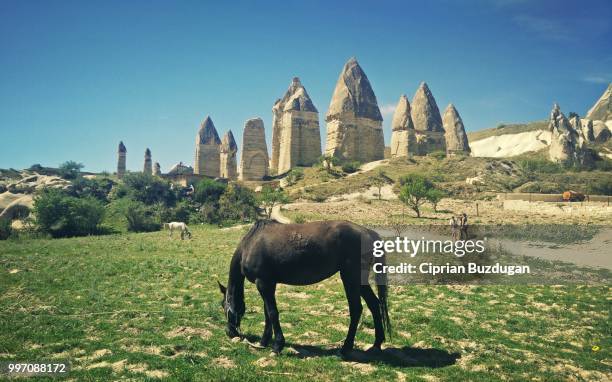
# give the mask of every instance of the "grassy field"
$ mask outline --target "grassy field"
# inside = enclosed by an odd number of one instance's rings
[[[311,287],[278,287],[279,310],[288,346],[280,356],[272,357],[269,350],[256,349],[243,342],[232,342],[226,337],[216,280],[226,281],[230,256],[244,231],[240,229],[221,230],[205,226],[195,227],[192,241],[171,240],[162,232],[48,240],[0,241],[0,360],[71,359],[73,368],[68,377],[73,380],[145,379],[192,380],[347,380],[500,381],[515,380],[564,381],[605,380],[611,369],[610,285],[590,286],[392,286],[390,295],[391,317],[396,333],[381,356],[370,358],[358,351],[351,360],[343,360],[335,353],[345,336],[348,323],[347,306],[338,276]],[[246,289],[247,311],[241,330],[254,342],[263,330],[262,303],[252,283]],[[365,312],[357,336],[357,347],[365,350],[373,341],[372,318]]]

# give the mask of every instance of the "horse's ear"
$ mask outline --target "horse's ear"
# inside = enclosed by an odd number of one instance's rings
[[[217,280],[218,285],[220,290],[223,295],[225,295],[227,289]]]

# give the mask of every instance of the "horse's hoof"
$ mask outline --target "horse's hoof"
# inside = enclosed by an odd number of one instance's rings
[[[377,353],[382,351],[381,346],[382,345],[374,345],[372,346],[365,351],[368,353]]]

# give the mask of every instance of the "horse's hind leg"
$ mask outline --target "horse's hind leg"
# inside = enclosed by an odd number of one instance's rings
[[[385,338],[379,301],[372,289],[370,285],[361,285],[361,295],[364,299],[368,307],[371,312],[373,318],[375,329],[375,340],[373,348],[380,349],[382,343],[384,342]]]
[[[285,344],[285,341],[280,324],[279,318],[279,314],[276,303],[275,296],[276,283],[262,280],[257,278],[255,283],[260,294],[264,302],[272,328],[274,332],[274,342],[272,346],[273,351],[277,353],[281,352]]]
[[[272,336],[272,326],[270,318],[268,312],[268,310],[265,303],[264,302],[264,307],[265,323],[264,330],[260,341],[260,345],[263,347],[267,347]]]
[[[353,275],[351,272],[341,271],[340,273],[343,284],[348,302],[349,307],[350,319],[349,329],[341,351],[343,354],[353,349],[355,336],[357,328],[363,308],[362,308],[360,292],[360,274]]]

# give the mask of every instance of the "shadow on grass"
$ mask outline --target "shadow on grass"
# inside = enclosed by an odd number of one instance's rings
[[[287,342],[283,354],[289,357],[304,358],[339,356],[345,361],[364,363],[379,363],[396,367],[420,367],[439,368],[454,365],[460,357],[460,353],[450,353],[444,350],[431,348],[429,349],[413,348],[406,346],[401,348],[393,347],[389,347],[382,350],[370,350],[366,351],[355,349],[349,353],[344,355],[340,355],[340,348],[329,348],[313,345],[303,345]],[[248,341],[252,343],[258,343],[260,337],[254,336],[247,336]],[[296,351],[288,351],[289,347]]]

